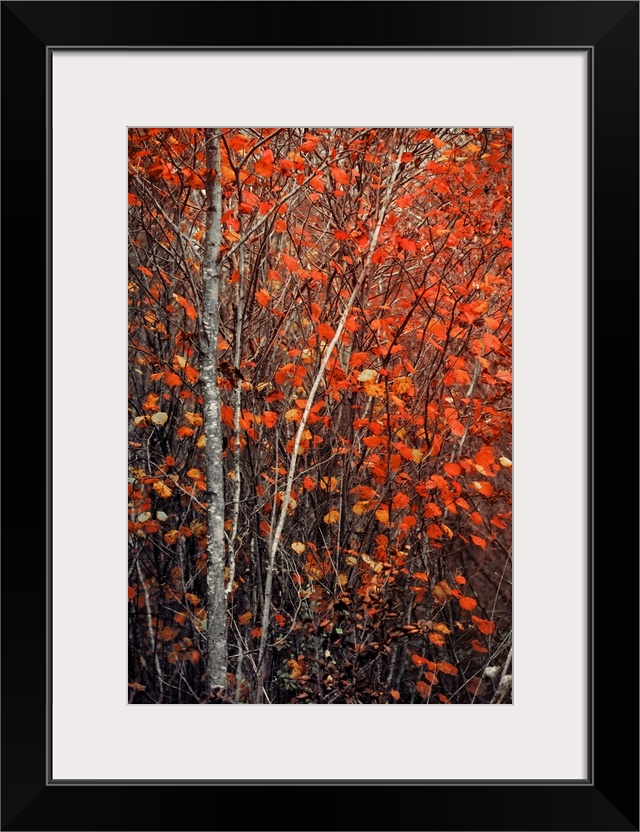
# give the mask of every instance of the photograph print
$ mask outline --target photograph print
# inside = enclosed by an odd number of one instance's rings
[[[179,127],[131,127],[128,132],[128,702],[132,704],[509,704],[513,703],[512,588],[512,133],[507,127]]]

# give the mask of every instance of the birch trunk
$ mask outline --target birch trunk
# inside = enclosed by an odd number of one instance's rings
[[[225,558],[224,517],[225,505],[222,448],[221,402],[217,379],[217,361],[219,318],[219,301],[222,193],[220,174],[220,140],[216,130],[207,127],[205,131],[206,149],[206,166],[210,173],[207,180],[207,206],[205,248],[202,271],[204,292],[203,307],[204,355],[201,374],[204,406],[205,458],[208,536],[207,549],[207,634],[208,650],[207,671],[210,691],[226,687],[227,661],[226,630],[226,599],[224,581]]]

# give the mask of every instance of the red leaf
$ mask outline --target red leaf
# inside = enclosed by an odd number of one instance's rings
[[[316,175],[310,180],[310,184],[312,188],[319,192],[324,192],[324,185],[322,180],[320,176]]]

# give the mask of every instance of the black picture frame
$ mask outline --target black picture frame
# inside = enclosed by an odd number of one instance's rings
[[[638,278],[638,2],[345,2],[341,3],[125,2],[2,2],[2,100],[5,134],[2,150],[5,308],[13,321],[29,303],[29,335],[19,347],[20,362],[33,367],[33,378],[46,378],[49,439],[51,427],[50,236],[50,60],[53,49],[173,48],[308,49],[437,49],[586,50],[590,60],[590,133],[589,390],[589,607],[590,698],[589,769],[586,781],[277,781],[210,783],[201,781],[57,782],[49,778],[51,457],[49,442],[37,452],[37,437],[43,437],[43,402],[21,418],[20,429],[31,437],[18,458],[32,458],[31,475],[39,478],[26,521],[23,490],[13,482],[14,439],[11,433],[7,479],[12,481],[3,530],[12,535],[3,552],[2,830],[342,829],[543,830],[638,830],[637,631],[637,524],[623,473],[636,477],[637,426],[636,415]],[[33,506],[44,516],[46,483],[48,523],[34,546]],[[541,696],[563,697],[562,681],[541,678]],[[25,217],[30,227],[27,258],[31,291],[14,275],[25,271]],[[556,152],[570,152],[566,141],[549,130],[546,141],[556,144]],[[14,378],[15,352],[5,353],[5,381]],[[557,633],[558,649],[571,649],[571,633]],[[169,26],[169,20],[198,21],[198,25]],[[553,616],[553,604],[545,598],[543,614]],[[28,209],[15,196],[28,193]],[[327,18],[340,21],[328,28]]]

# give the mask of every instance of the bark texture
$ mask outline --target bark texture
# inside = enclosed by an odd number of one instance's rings
[[[207,631],[208,653],[207,668],[210,691],[226,687],[227,669],[226,625],[226,598],[224,582],[225,556],[224,522],[225,502],[222,451],[221,401],[217,380],[217,361],[219,318],[219,301],[222,193],[220,177],[220,149],[218,131],[208,128],[205,132],[206,142],[206,164],[209,174],[207,181],[207,200],[206,243],[203,265],[203,283],[204,287],[203,310],[204,355],[201,374],[204,406],[204,429],[206,438],[205,457],[208,532],[207,549]]]

